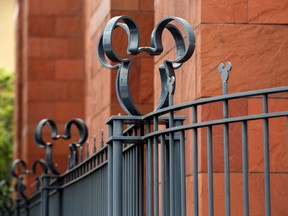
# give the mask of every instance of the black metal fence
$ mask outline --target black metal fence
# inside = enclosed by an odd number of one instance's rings
[[[231,64],[220,65],[218,69],[221,74],[223,85],[223,95],[174,105],[173,100],[175,81],[174,67],[169,67],[166,61],[165,75],[162,75],[162,93],[158,108],[154,111],[145,115],[140,114],[131,100],[126,98],[129,93],[129,87],[123,77],[125,67],[118,66],[117,94],[121,105],[127,112],[128,116],[112,116],[107,122],[109,129],[109,138],[99,151],[78,164],[78,147],[86,141],[88,129],[80,119],[69,121],[65,128],[65,135],[58,135],[55,123],[50,120],[41,121],[37,127],[35,139],[37,144],[46,149],[46,160],[43,164],[42,187],[30,198],[25,197],[22,177],[15,173],[18,195],[14,208],[1,206],[2,215],[57,216],[89,215],[126,216],[144,215],[149,216],[224,215],[263,215],[279,215],[280,210],[273,207],[270,178],[272,174],[287,174],[282,170],[278,171],[270,167],[271,148],[287,145],[287,105],[275,110],[275,98],[287,100],[288,87],[283,87],[238,93],[228,95],[228,79]],[[69,170],[61,175],[52,162],[52,145],[41,140],[41,128],[46,124],[50,125],[53,139],[70,139],[70,127],[74,123],[81,133],[79,142],[71,143]],[[192,55],[194,47],[194,35],[183,20],[170,17],[161,21],[154,33],[167,28],[173,35],[181,50],[182,42],[177,27],[167,24],[172,20],[180,22],[190,37],[188,45],[180,52],[178,62],[182,63]],[[116,26],[122,27],[132,34],[128,38],[135,38],[135,23],[128,17],[117,17],[108,23],[103,35]],[[252,199],[263,200],[263,205],[256,208],[251,199],[252,188],[248,185],[254,174],[263,176],[262,195]],[[113,61],[120,62],[101,39],[99,43],[100,60],[106,64],[104,53]],[[15,161],[14,167],[21,165],[24,174],[32,173],[23,162]],[[153,54],[153,49],[147,48],[130,47],[136,55],[141,49]],[[232,184],[237,186],[237,198],[233,197]],[[253,168],[252,157],[258,157],[257,168]],[[247,102],[258,111],[247,111]],[[212,117],[205,115],[205,109],[212,113]],[[231,106],[235,110],[244,110],[244,112],[231,112]],[[285,134],[285,139],[279,139],[278,134]],[[232,209],[237,201],[238,209]],[[219,185],[219,175],[223,181]],[[119,19],[125,23],[119,24]],[[277,134],[275,132],[275,118]],[[256,186],[254,180],[252,186]]]

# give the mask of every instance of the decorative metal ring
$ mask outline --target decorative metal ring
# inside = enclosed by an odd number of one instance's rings
[[[22,174],[25,174],[23,175],[30,173],[28,169],[27,171],[27,167],[25,161],[24,161],[20,159],[16,159],[12,164],[11,171],[11,176],[17,179],[16,186],[15,184],[15,189],[18,193],[18,196],[24,199],[25,200],[27,200],[27,196],[25,194],[26,187],[23,183],[23,176],[16,173],[16,169],[19,165],[21,168]]]
[[[46,150],[46,159],[47,165],[50,170],[53,174],[57,175],[61,174],[57,171],[56,167],[53,162],[52,155],[52,148],[53,146],[51,142],[45,142],[42,137],[42,130],[45,125],[49,125],[51,129],[51,138],[52,140],[56,140],[60,139],[69,140],[71,137],[71,129],[72,125],[75,125],[79,132],[80,136],[78,140],[79,141],[73,142],[69,145],[73,164],[76,165],[78,160],[77,147],[82,145],[86,140],[88,136],[88,129],[86,125],[82,119],[76,118],[75,118],[66,123],[64,127],[64,135],[58,135],[58,130],[56,125],[55,122],[49,119],[44,119],[40,121],[36,128],[34,139],[38,147],[47,149]]]
[[[112,35],[114,30],[118,27],[124,28],[128,36],[128,41],[127,54],[136,55],[141,52],[146,52],[150,55],[159,55],[163,52],[162,37],[164,29],[169,30],[173,37],[176,45],[176,59],[167,59],[159,67],[161,82],[161,92],[160,99],[155,110],[160,109],[167,106],[168,96],[170,94],[174,94],[176,80],[174,70],[178,68],[193,55],[195,47],[195,35],[189,23],[184,19],[177,17],[167,17],[161,20],[156,26],[152,32],[151,37],[151,47],[139,47],[139,31],[135,22],[129,16],[118,16],[111,19],[107,24],[99,40],[97,50],[98,59],[103,66],[109,69],[118,69],[116,80],[116,92],[119,103],[125,112],[130,115],[142,115],[138,110],[132,100],[130,95],[129,82],[129,75],[131,63],[130,59],[123,59],[116,55],[112,46]],[[180,30],[174,25],[170,23],[173,21],[179,23],[184,29],[187,39],[187,45],[185,45],[185,40]],[[173,87],[173,89],[168,90],[168,84],[172,77],[174,81],[172,86],[171,84],[169,88]],[[106,59],[106,57],[111,61],[117,63],[114,65],[110,65]]]
[[[48,172],[48,167],[45,161],[41,159],[39,160],[35,160],[32,165],[32,169],[31,170],[32,174],[35,174],[36,172],[36,168],[38,164],[40,165],[42,172],[42,174],[47,174]]]
[[[27,174],[28,172],[27,167],[25,161],[24,161],[20,159],[17,159],[13,161],[11,168],[11,176],[15,178],[19,178],[20,176],[16,173],[16,169],[19,165],[21,168],[21,170],[23,174]]]

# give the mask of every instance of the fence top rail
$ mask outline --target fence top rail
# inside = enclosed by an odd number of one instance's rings
[[[158,116],[166,114],[172,111],[176,111],[187,108],[200,105],[228,100],[244,98],[248,97],[264,95],[277,93],[288,92],[288,86],[284,86],[280,87],[272,88],[257,90],[243,92],[224,95],[194,100],[195,101],[186,102],[167,107],[162,109],[151,112],[142,117],[143,120],[149,119],[151,119],[155,116]]]
[[[224,119],[219,119],[211,121],[201,122],[197,123],[193,123],[181,126],[177,126],[162,130],[152,132],[142,137],[143,140],[156,136],[158,136],[172,132],[176,132],[184,130],[187,130],[195,128],[201,128],[209,126],[213,126],[228,123],[232,123],[248,121],[271,118],[284,117],[288,117],[288,112],[277,112],[273,113],[268,113],[255,115],[236,117]]]
[[[201,128],[209,126],[214,126],[227,123],[233,123],[240,122],[257,120],[267,118],[288,117],[288,112],[277,112],[273,113],[268,113],[255,115],[236,117],[224,119],[219,119],[211,121],[201,122],[197,123],[193,123],[180,126],[177,126],[161,130],[155,131],[150,132],[143,136],[128,136],[130,137],[122,136],[113,136],[109,137],[107,143],[112,143],[112,141],[137,142],[140,144],[146,140],[153,137],[158,136],[164,135],[168,133],[175,132],[192,129],[195,128]]]
[[[202,105],[210,103],[218,102],[226,100],[230,100],[256,96],[271,94],[279,93],[288,92],[288,86],[284,86],[280,87],[272,88],[257,90],[249,91],[224,95],[217,96],[206,98],[199,99],[192,101],[174,105],[151,112],[143,116],[124,116],[120,115],[116,116],[112,116],[107,120],[106,124],[110,124],[111,123],[115,120],[120,120],[127,124],[131,124],[144,123],[146,119],[147,120],[152,120],[154,116],[160,116],[168,113],[172,111],[176,111],[187,108],[195,106]],[[164,120],[168,118],[163,116],[159,118],[159,120],[163,119]]]

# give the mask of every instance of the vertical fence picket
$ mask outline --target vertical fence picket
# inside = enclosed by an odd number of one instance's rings
[[[249,196],[248,177],[248,155],[247,136],[247,123],[248,122],[244,121],[242,123],[242,164],[243,182],[243,194],[244,212],[244,216],[249,216]]]
[[[192,131],[192,136],[193,154],[193,179],[194,185],[193,189],[194,193],[194,216],[198,216],[199,212],[198,189],[198,133],[197,128],[193,128]],[[194,106],[192,108],[192,123],[197,123],[197,108],[198,107]]]
[[[208,167],[208,208],[209,216],[213,216],[214,214],[214,202],[213,177],[213,154],[212,135],[212,126],[208,126],[207,129],[207,149]]]
[[[267,118],[264,118],[263,121],[263,130],[264,150],[264,174],[265,194],[265,214],[266,216],[270,216],[271,214],[270,187],[270,165],[269,146],[269,122]],[[268,97],[265,93],[262,97],[262,101],[263,113],[267,114],[268,112]]]

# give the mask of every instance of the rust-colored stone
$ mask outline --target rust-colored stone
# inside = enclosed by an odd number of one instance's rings
[[[264,2],[260,0],[256,0],[252,1],[248,1],[248,13],[249,17],[248,18],[249,23],[256,23],[277,24],[287,24],[288,22],[288,11],[287,13],[288,6],[288,2],[285,0],[277,0]]]
[[[28,51],[28,56],[31,57],[38,57],[42,55],[42,47],[41,38],[37,37],[30,37],[28,43],[29,48]]]
[[[83,117],[84,112],[82,104],[78,102],[58,102],[56,103],[55,104],[55,119],[59,120],[57,121],[61,121],[68,122],[70,119],[75,118],[81,118],[82,115]],[[68,111],[69,109],[69,113]]]
[[[288,81],[287,77],[286,68],[278,65],[285,65],[288,46],[288,40],[286,36],[288,33],[288,29],[282,26],[256,25],[201,25],[201,69],[198,73],[201,81],[196,94],[201,97],[220,95],[222,87],[220,74],[217,69],[219,63],[228,61],[232,62],[233,68],[230,74],[229,83],[229,93],[251,90],[287,85]]]
[[[55,34],[55,25],[56,27],[55,17],[53,16],[43,16],[39,15],[37,16],[29,16],[29,35],[32,36],[47,36],[45,37],[54,36]]]
[[[37,79],[46,79],[44,80],[50,79],[54,79],[55,77],[55,65],[53,60],[43,59],[31,59],[28,66],[29,78],[30,80]]]
[[[83,61],[80,59],[68,59],[64,60],[56,60],[55,67],[55,78],[61,80],[82,80],[84,79],[84,75],[83,70],[84,70]]]
[[[45,38],[42,43],[43,45],[43,56],[49,58],[67,58],[69,55],[69,49],[68,40],[64,38]]]
[[[77,37],[81,37],[83,33],[82,24],[83,20],[78,16],[68,16],[66,17],[60,17],[56,19],[56,35],[58,36]]]
[[[247,9],[247,1],[245,0],[232,0],[234,1],[226,0],[208,0],[204,1],[201,1],[201,22],[204,23],[246,23],[248,14]]]
[[[111,10],[138,10],[139,8],[139,4],[140,0],[124,0],[120,1],[116,0],[111,0]],[[149,0],[147,1],[152,1],[150,0]]]
[[[58,82],[48,80],[44,81],[36,81],[32,80],[34,81],[29,81],[29,93],[28,91],[29,100],[32,101],[38,100],[39,101],[44,101],[46,100],[51,101],[64,100],[68,98],[69,98],[69,93],[68,84],[69,83],[61,81],[63,82],[58,81]]]

